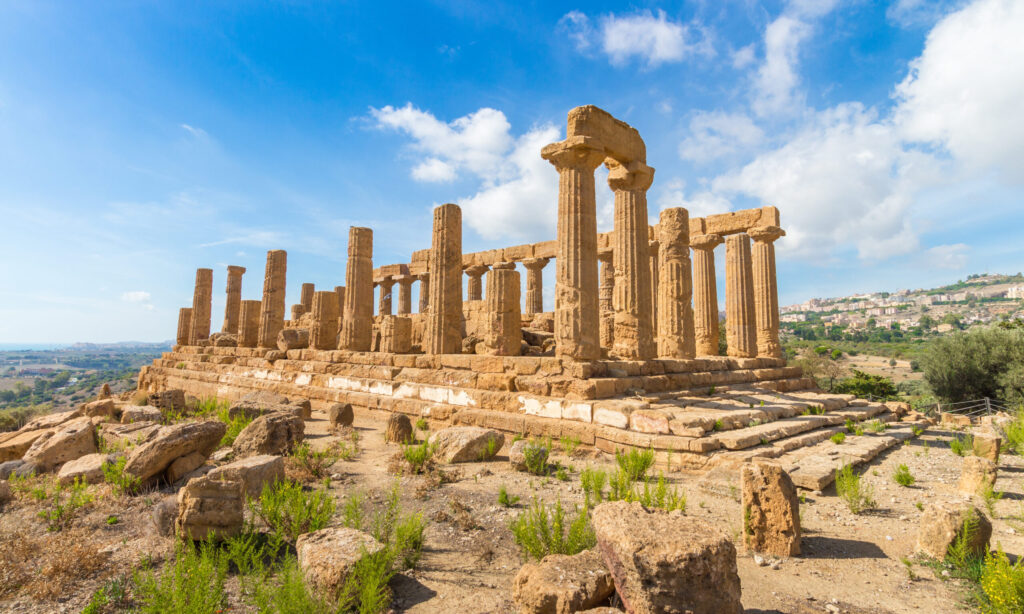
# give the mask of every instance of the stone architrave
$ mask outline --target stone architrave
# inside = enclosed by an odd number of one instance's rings
[[[714,248],[723,243],[723,238],[715,233],[690,237],[690,244],[693,249],[693,281],[694,325],[696,356],[712,356],[719,354],[719,315],[716,276],[714,260]]]
[[[429,313],[425,333],[425,350],[431,354],[456,354],[462,351],[462,223],[461,208],[454,204],[444,204],[434,209],[432,245],[428,258],[428,266],[432,279],[430,287]]]
[[[192,313],[192,308],[188,307],[179,309],[179,315],[176,339],[177,345],[189,345],[190,341],[190,336]]]
[[[412,318],[404,316],[382,316],[380,323],[380,351],[384,353],[391,353],[402,354],[411,352],[412,330]]]
[[[339,349],[365,352],[370,350],[372,339],[373,305],[373,282],[372,275],[373,231],[368,228],[350,226],[346,275],[344,318],[339,340]]]
[[[549,258],[529,258],[523,260],[522,263],[527,272],[526,277],[525,312],[528,314],[543,313],[543,270],[550,260]]]
[[[197,345],[199,341],[207,340],[210,335],[212,303],[212,269],[200,268],[196,270],[196,277],[189,335],[189,345]]]
[[[430,284],[430,277],[428,272],[424,272],[416,275],[416,279],[419,281],[419,302],[418,313],[427,313],[429,310]]]
[[[615,280],[613,296],[614,320],[614,337],[613,352],[617,357],[630,360],[646,360],[654,357],[656,352],[652,324],[652,293],[646,193],[652,182],[654,169],[636,161],[628,167],[609,162],[609,185],[614,192],[614,239],[613,256]]]
[[[487,324],[485,335],[483,352],[477,352],[492,355],[512,356],[520,354],[522,341],[522,317],[520,309],[520,276],[512,262],[495,263],[487,278],[486,302],[487,314]]]
[[[312,304],[312,323],[310,328],[309,347],[318,350],[332,350],[336,348],[338,331],[338,313],[337,294],[333,291],[318,291],[314,293]]]
[[[659,274],[659,254],[660,246],[658,240],[653,240],[649,242],[649,265],[651,284],[650,318],[655,344],[658,327],[658,290],[660,281]]]
[[[614,342],[614,310],[613,305],[614,283],[614,273],[613,252],[607,252],[598,256],[600,265],[599,303],[600,323],[600,344],[602,348],[610,349]]]
[[[786,234],[782,229],[774,226],[751,227],[746,233],[753,239],[752,252],[753,286],[756,321],[757,355],[766,357],[779,358],[782,354],[779,338],[779,314],[774,241]]]
[[[345,296],[346,291],[345,286],[335,286],[334,290],[335,294],[336,292],[339,311],[339,332],[340,330],[340,323],[344,316],[344,312]]]
[[[749,358],[757,355],[756,330],[753,291],[753,277],[749,236],[745,233],[729,235],[726,239],[726,304],[727,350],[729,356],[737,358]]]
[[[687,210],[681,207],[662,210],[657,228],[659,247],[658,259],[660,283],[658,287],[658,333],[657,338],[658,356],[664,358],[693,358],[695,354],[694,319],[692,305],[692,284],[689,239],[689,216]]]
[[[411,294],[412,284],[415,279],[413,275],[400,275],[393,278],[399,287],[398,300],[398,306],[397,311],[398,315],[408,315],[412,313],[411,308]]]
[[[237,338],[238,342],[238,347],[255,347],[258,342],[258,338],[261,308],[261,301],[255,300],[242,300],[240,307],[240,326]]]
[[[602,356],[600,351],[597,250],[596,201],[594,172],[606,157],[604,147],[594,147],[592,137],[579,135],[569,137],[564,141],[547,145],[542,150],[542,157],[555,166],[559,175],[559,194],[557,217],[556,283],[554,329],[557,356],[584,361],[595,360]]]
[[[284,328],[287,259],[286,250],[269,250],[267,256],[258,337],[258,347],[276,349],[278,333]]]
[[[315,284],[311,283],[303,283],[301,287],[300,302],[303,308],[303,313],[310,313],[312,310],[312,303],[315,290]]]
[[[489,270],[489,265],[478,264],[466,268],[465,272],[468,277],[467,288],[467,300],[472,301],[476,301],[483,300],[483,290],[482,277]]]
[[[393,314],[392,301],[392,291],[395,281],[392,276],[386,276],[376,281],[379,289],[378,315],[384,316]]]
[[[237,335],[239,333],[242,277],[246,271],[245,267],[230,265],[227,269],[226,301],[224,322],[222,328],[223,333],[233,334]]]

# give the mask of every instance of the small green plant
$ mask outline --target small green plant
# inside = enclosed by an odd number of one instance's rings
[[[919,511],[923,511],[924,507],[922,502],[918,501],[919,502],[915,502],[915,506]]]
[[[608,478],[607,474],[604,470],[595,468],[588,466],[580,473],[581,485],[584,492],[586,506],[591,507],[601,502],[604,498],[604,488]]]
[[[1005,493],[1001,491],[996,491],[992,484],[986,483],[978,489],[978,494],[982,499],[990,516],[995,518],[995,506],[998,501],[1002,499]]]
[[[524,460],[528,472],[534,475],[542,476],[547,475],[548,467],[549,446],[542,442],[529,441],[523,448]]]
[[[418,474],[423,473],[428,466],[432,459],[435,447],[425,441],[420,444],[409,444],[403,445],[402,451],[402,455],[410,472],[414,474]]]
[[[228,447],[232,445],[237,437],[254,419],[244,412],[239,412],[234,417],[230,417],[229,407],[222,407],[216,410],[216,415],[217,419],[226,425],[226,430],[219,444],[220,447]]]
[[[135,600],[139,603],[141,612],[148,614],[214,614],[222,611],[225,601],[224,585],[228,569],[228,558],[212,545],[206,542],[196,546],[186,542],[178,542],[173,563],[165,565],[162,571],[158,573],[145,567],[134,574]]]
[[[977,584],[981,576],[985,560],[974,549],[974,537],[979,527],[979,519],[973,508],[969,508],[964,518],[961,530],[947,552],[946,561],[953,569],[954,577],[963,578]]]
[[[271,530],[274,537],[280,541],[294,545],[299,535],[325,528],[336,510],[334,498],[324,490],[307,491],[297,482],[285,480],[265,485],[259,499],[249,499],[249,507],[254,516],[262,520]]]
[[[714,395],[716,391],[716,386],[712,385],[708,387],[708,396],[714,396]]]
[[[825,409],[824,406],[810,406],[812,407],[805,408],[801,415],[821,415],[825,413]]]
[[[105,482],[112,485],[116,493],[120,495],[132,495],[137,493],[141,486],[141,478],[137,477],[132,474],[125,471],[125,467],[127,462],[127,456],[120,456],[112,463],[106,462],[101,465]]]
[[[959,437],[953,437],[948,444],[952,452],[958,456],[963,456],[970,453],[973,449],[973,436],[969,433]]]
[[[193,414],[200,417],[205,417],[217,415],[218,419],[222,421],[221,414],[226,416],[230,403],[225,400],[220,400],[215,397],[209,397],[198,400]]]
[[[768,445],[770,442],[768,438],[766,437],[761,437],[759,441],[760,445]]]
[[[654,453],[653,449],[639,450],[635,449],[631,449],[627,452],[623,453],[616,451],[616,460],[620,469],[628,475],[630,480],[634,482],[642,480],[645,477],[648,470],[654,463]]]
[[[1024,455],[1024,406],[1015,413],[1013,420],[1004,425],[1003,430],[1005,437],[1005,446],[1019,455]]]
[[[842,444],[846,438],[846,434],[843,432],[835,432],[830,438],[831,441],[836,444]]]
[[[424,432],[429,431],[429,426],[428,422],[425,418],[421,417],[416,421],[415,426],[419,431]]]
[[[855,432],[856,424],[853,419],[848,417],[845,421],[844,427],[849,434]]]
[[[555,473],[555,477],[559,480],[564,482],[569,480],[568,470],[563,466],[559,466]]]
[[[609,491],[607,497],[609,501],[623,500],[630,496],[635,482],[630,476],[628,472],[620,467],[613,474],[609,476]]]
[[[873,419],[867,423],[867,427],[870,432],[875,433],[880,433],[885,431],[887,427],[886,424],[877,419]]]
[[[848,464],[836,471],[835,483],[837,493],[844,501],[852,513],[857,514],[867,509],[873,508],[876,504],[873,498],[873,493],[870,487],[861,483],[861,476],[854,471],[852,465]]]
[[[38,512],[38,516],[46,521],[50,531],[59,531],[70,526],[78,511],[93,501],[93,496],[86,492],[87,484],[80,478],[76,478],[65,496],[66,488],[58,482],[55,482],[54,489],[50,497],[50,508]]]
[[[716,432],[724,430],[724,424],[722,420],[720,419],[716,419],[713,425],[712,430]]]
[[[901,486],[908,487],[914,484],[916,480],[910,471],[908,466],[905,464],[900,464],[897,468],[893,475],[894,481]]]
[[[83,610],[81,614],[99,614],[105,611],[110,606],[116,606],[123,605],[127,597],[127,582],[124,577],[118,576],[109,580],[92,594],[89,602]]]
[[[913,426],[911,430],[912,430],[912,434],[915,438],[916,437],[920,436],[924,431],[924,429],[918,426]]]
[[[328,473],[329,468],[341,458],[336,445],[331,446],[319,451],[314,451],[308,442],[300,442],[294,446],[290,458],[299,468],[317,480],[324,478]]]
[[[492,437],[487,440],[485,448],[480,451],[479,458],[480,461],[484,461],[493,457],[497,453],[499,445],[497,439]]]
[[[596,540],[586,506],[575,509],[574,516],[569,518],[559,499],[551,509],[535,498],[529,509],[521,514],[509,525],[516,543],[528,557],[538,560],[549,554],[564,554],[573,555],[596,545]]]
[[[913,569],[913,562],[905,556],[901,558],[901,561],[905,567],[908,576],[908,580],[913,582],[917,580],[917,577]]]
[[[106,520],[106,524],[109,525],[115,525],[119,523],[119,518],[115,515],[109,515]]]
[[[854,430],[854,434],[857,436],[863,436],[864,432],[864,428],[861,424],[857,424]]]
[[[628,501],[639,501],[645,508],[660,509],[666,511],[678,510],[685,513],[687,500],[685,493],[680,493],[674,487],[670,490],[664,475],[660,474],[655,486],[651,489],[650,480],[645,480],[642,492],[635,487],[624,498]]]
[[[519,502],[520,498],[519,496],[511,495],[510,496],[504,484],[499,487],[498,500],[499,504],[506,508],[513,507]]]
[[[980,589],[983,597],[980,604],[980,610],[986,614],[1017,614],[1024,611],[1024,564],[1020,558],[1012,565],[1000,546],[995,553],[989,552],[985,557],[979,581]]]
[[[560,441],[563,452],[567,455],[571,455],[579,446],[581,444],[581,440],[577,437],[562,436]]]
[[[363,530],[364,517],[363,506],[364,498],[361,492],[356,491],[349,495],[342,509],[342,522],[343,526],[358,530]]]

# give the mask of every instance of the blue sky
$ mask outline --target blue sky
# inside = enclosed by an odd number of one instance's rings
[[[411,251],[429,246],[431,207],[449,201],[464,206],[466,251],[553,238],[557,174],[539,155],[540,146],[563,137],[566,112],[579,104],[596,104],[638,128],[657,176],[648,195],[651,218],[663,207],[687,206],[693,216],[767,204],[779,207],[788,236],[778,242],[780,301],[944,283],[973,272],[1024,270],[1024,119],[1024,1],[843,1],[635,3],[451,2],[396,3],[70,2],[0,0],[0,268],[0,343],[171,339],[178,307],[190,304],[195,267],[215,268],[214,330],[220,325],[226,264],[245,265],[244,298],[259,298],[266,249],[287,249],[290,304],[305,281],[327,288],[343,283],[347,229],[351,224],[375,228],[375,264],[407,261]],[[611,228],[611,193],[599,188],[600,225]]]

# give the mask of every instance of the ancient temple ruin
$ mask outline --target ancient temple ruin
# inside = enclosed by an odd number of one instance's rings
[[[743,449],[750,445],[720,437],[711,409],[742,409],[746,428],[795,415],[815,402],[799,367],[788,367],[781,355],[774,242],[784,235],[777,208],[769,206],[692,219],[684,208],[666,209],[651,227],[646,194],[654,179],[639,132],[600,109],[585,105],[568,114],[567,137],[539,152],[558,172],[557,235],[554,240],[472,253],[462,251],[462,212],[456,204],[436,207],[429,247],[412,253],[408,262],[373,266],[373,229],[350,228],[345,285],[322,291],[304,283],[300,302],[285,311],[286,253],[268,251],[261,301],[241,300],[243,267],[229,267],[224,327],[210,335],[212,270],[198,270],[192,307],[180,310],[176,348],[140,373],[139,388],[153,391],[178,387],[198,397],[237,398],[253,390],[267,389],[311,399],[315,408],[338,402],[351,404],[358,411],[399,412],[436,421],[480,425],[515,433],[573,437],[607,452],[627,445],[669,451],[685,462],[715,451]],[[595,171],[603,163],[608,169],[608,186],[614,193],[614,228],[609,233],[597,233]],[[720,310],[715,266],[716,248],[724,244],[727,355],[719,355]],[[554,305],[545,305],[543,286],[554,279]],[[715,391],[733,390],[733,396],[708,400]],[[420,298],[414,311],[411,295],[416,283]],[[827,424],[810,421],[804,431]]]

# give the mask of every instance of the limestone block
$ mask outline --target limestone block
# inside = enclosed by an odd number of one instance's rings
[[[186,403],[184,390],[178,389],[168,389],[150,394],[148,402],[150,406],[156,407],[164,411],[173,411],[180,412],[186,410]]]
[[[198,541],[203,540],[221,540],[238,534],[242,530],[244,505],[243,486],[241,481],[205,476],[191,479],[177,494],[178,514],[175,523],[176,535]]]
[[[0,462],[16,460],[20,460],[34,443],[38,439],[51,433],[52,429],[26,429],[24,428],[18,431],[6,433],[0,433]]]
[[[312,324],[310,330],[309,348],[323,350],[332,350],[336,348],[338,332],[338,326],[340,311],[338,300],[338,294],[334,291],[321,291],[315,293],[312,300]]]
[[[1001,438],[993,431],[989,430],[978,430],[973,435],[973,453],[977,456],[985,458],[997,464],[999,457],[999,452],[1002,442]]]
[[[175,530],[175,524],[178,514],[178,506],[177,495],[168,495],[158,503],[153,506],[150,514],[150,518],[158,535],[166,537],[170,537],[174,536]]]
[[[158,422],[151,420],[142,420],[135,422],[116,424],[105,423],[99,426],[98,436],[109,446],[123,448],[131,448],[156,436],[161,427]]]
[[[209,477],[216,479],[224,478],[242,481],[244,494],[248,497],[258,498],[262,492],[265,486],[285,479],[285,466],[283,457],[272,455],[258,455],[235,461],[213,469],[208,473]]]
[[[992,530],[991,523],[980,510],[968,503],[960,502],[938,502],[928,506],[921,517],[916,550],[940,560],[945,558],[949,548],[959,537],[968,521],[975,526],[968,543],[968,552],[979,556],[987,552]]]
[[[281,412],[275,412],[257,418],[241,431],[232,446],[236,458],[244,458],[256,455],[290,455],[295,445],[304,439],[304,423],[302,418],[291,413]]]
[[[614,579],[615,588],[628,612],[681,614],[685,612],[735,614],[742,612],[739,577],[737,572],[735,548],[729,538],[717,527],[706,521],[676,512],[647,511],[639,502],[618,502],[600,504],[593,510],[592,517],[599,551]]]
[[[961,476],[958,485],[958,491],[963,494],[976,495],[985,487],[994,487],[997,476],[997,465],[992,460],[978,456],[966,456],[963,462]]]
[[[299,349],[303,349],[309,347],[309,341],[310,337],[308,329],[292,328],[284,328],[278,334],[276,346],[279,350],[284,351]]]
[[[85,403],[82,409],[83,415],[93,417],[114,417],[117,412],[117,407],[112,399],[107,398]]]
[[[351,403],[335,403],[329,407],[327,414],[331,430],[336,431],[344,427],[348,427],[352,426],[354,419],[354,412]]]
[[[175,459],[168,467],[165,473],[165,478],[168,484],[174,484],[201,466],[206,460],[207,456],[197,452],[192,453]]]
[[[80,417],[59,426],[35,440],[24,455],[23,460],[28,463],[34,463],[39,466],[41,471],[51,471],[66,462],[97,452],[95,434],[92,421],[87,417]]]
[[[286,294],[287,253],[283,250],[269,250],[267,256],[259,323],[257,338],[257,346],[264,348],[271,348],[276,347],[279,332],[284,328]]]
[[[296,542],[296,550],[300,568],[307,583],[328,594],[336,594],[345,584],[347,578],[353,567],[365,556],[373,555],[385,548],[371,536],[358,530],[344,527],[332,527],[301,535]]]
[[[83,483],[92,484],[101,483],[105,480],[102,465],[115,462],[115,456],[103,453],[92,453],[68,462],[63,465],[57,475],[59,482],[64,485],[68,485],[80,479]]]
[[[189,341],[190,345],[196,345],[201,341],[207,340],[210,336],[212,300],[212,269],[201,268],[197,269],[190,328]]]
[[[388,418],[385,431],[385,441],[391,443],[407,444],[413,440],[413,428],[409,417],[403,414],[396,413],[392,413]]]
[[[128,424],[147,421],[154,422],[159,422],[162,417],[162,413],[157,407],[148,406],[125,406],[122,411],[121,416],[121,424]]]
[[[432,245],[430,252],[428,267],[431,275],[429,306],[425,336],[425,351],[431,354],[455,354],[460,352],[462,339],[462,217],[460,208],[453,204],[444,204],[434,209]]]
[[[798,496],[795,485],[779,463],[765,459],[756,459],[742,466],[740,474],[745,544],[749,550],[779,556],[795,556],[800,554],[801,533]]]
[[[384,316],[381,320],[380,328],[381,334],[380,352],[388,353],[404,354],[411,352],[412,340],[412,318],[400,316]]]
[[[442,429],[432,434],[430,438],[430,443],[436,446],[435,457],[444,462],[450,463],[483,461],[491,459],[504,444],[504,435],[500,432],[484,428],[468,426],[464,427],[450,427]]]
[[[520,569],[514,580],[513,597],[521,614],[568,614],[588,609],[606,600],[614,591],[612,578],[605,566],[601,555],[594,550],[587,550],[572,556],[554,554],[546,556],[538,563],[528,563]]]
[[[349,227],[348,258],[346,269],[345,304],[341,310],[343,314],[342,327],[339,337],[339,349],[358,351],[370,351],[372,339],[373,305],[373,268],[372,264],[373,242],[373,232],[370,228]]]
[[[238,347],[238,339],[237,335],[228,333],[214,333],[211,337],[211,342],[214,347]]]
[[[181,423],[160,428],[156,435],[130,451],[125,467],[125,472],[140,478],[144,482],[161,475],[177,458],[197,452],[206,457],[217,447],[226,430],[226,425],[222,422],[214,420],[210,421]]]

